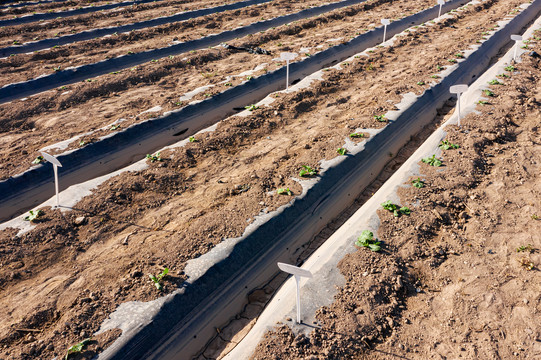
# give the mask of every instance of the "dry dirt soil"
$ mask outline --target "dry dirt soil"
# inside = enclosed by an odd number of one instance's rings
[[[493,95],[477,108],[479,114],[470,114],[462,122],[462,127],[448,126],[448,141],[460,147],[443,151],[441,168],[421,163],[423,189],[408,185],[399,191],[401,205],[411,207],[411,214],[398,217],[383,209],[377,211],[382,223],[376,235],[383,244],[383,251],[376,253],[362,248],[348,255],[340,262],[339,267],[346,280],[346,285],[338,291],[333,304],[319,309],[316,315],[322,326],[307,336],[295,335],[285,323],[267,334],[252,359],[512,359],[541,359],[541,325],[539,321],[541,310],[541,236],[541,112],[540,57],[524,55],[514,71],[506,71],[500,79],[501,85],[490,85]],[[541,52],[541,46],[529,45],[534,51]]]
[[[432,26],[422,26],[396,41],[392,47],[375,49],[372,53],[326,73],[324,80],[297,93],[277,94],[276,101],[245,116],[233,116],[220,123],[216,131],[198,135],[194,142],[161,152],[161,161],[149,162],[146,170],[113,176],[68,212],[45,208],[32,231],[17,236],[16,228],[0,231],[0,359],[31,359],[64,356],[68,347],[92,335],[119,304],[131,300],[150,300],[172,291],[186,279],[183,271],[186,261],[205,253],[225,238],[240,236],[255,216],[291,202],[292,197],[275,193],[278,188],[288,188],[297,196],[302,186],[294,180],[303,164],[318,168],[319,161],[339,156],[336,151],[350,133],[387,125],[373,117],[392,110],[406,92],[422,93],[435,79],[431,77],[491,28],[522,2],[514,0],[489,0],[478,6],[454,13],[452,18]],[[402,202],[407,204],[419,201],[411,215],[396,219],[382,212],[383,226],[377,234],[385,242],[384,253],[357,252],[344,260],[341,267],[351,283],[340,294],[336,304],[320,312],[322,324],[337,334],[320,331],[319,344],[301,339],[291,348],[291,357],[314,355],[341,358],[346,350],[359,357],[370,348],[388,352],[397,351],[389,342],[402,345],[404,354],[432,354],[415,329],[400,335],[406,321],[431,322],[433,312],[445,309],[436,302],[444,287],[453,283],[477,302],[472,289],[481,289],[475,276],[496,273],[501,276],[485,275],[492,280],[504,281],[511,274],[517,274],[509,286],[528,278],[534,284],[539,254],[513,251],[520,246],[540,248],[539,239],[520,234],[540,224],[531,217],[540,213],[538,193],[530,176],[539,175],[538,163],[515,162],[522,158],[536,162],[534,148],[540,140],[535,123],[538,119],[536,85],[538,59],[529,58],[494,92],[497,96],[479,110],[493,113],[481,122],[469,119],[460,131],[451,131],[450,139],[462,147],[445,153],[445,180],[430,168],[425,168],[426,188],[405,190]],[[263,60],[247,54],[213,54],[211,50],[190,55],[196,64],[185,65],[187,60],[163,59],[173,65],[165,70],[146,68],[144,73],[131,78],[131,71],[112,87],[108,80],[79,84],[64,90],[2,105],[0,149],[30,163],[39,147],[60,140],[55,134],[79,135],[74,121],[94,106],[102,106],[94,129],[115,120],[116,109],[135,122],[140,111],[158,104],[169,110],[180,95],[171,90],[180,85],[170,77],[188,68],[192,85],[204,79],[212,83],[215,72],[225,76],[228,55],[246,59],[250,69],[273,58]],[[337,24],[349,15],[339,11],[332,16],[307,20],[246,39],[238,39],[235,44],[269,44],[278,53],[285,45],[295,51],[305,45],[295,38],[307,36],[309,28],[323,34],[329,25],[341,36],[352,36],[350,30],[339,32]],[[428,2],[382,1],[373,1],[371,7],[352,10],[367,29],[370,24],[365,15],[387,13],[391,19],[427,6]],[[120,334],[117,330],[94,338],[81,358],[91,358]],[[453,321],[463,337],[472,315],[466,315],[465,300],[458,297]],[[147,274],[157,274],[166,267],[171,270],[161,293],[154,287]],[[534,285],[522,288],[521,306],[534,310],[540,301],[528,292]],[[502,245],[486,244],[511,221],[516,221]],[[481,266],[487,256],[495,267],[498,259],[509,259],[505,274]],[[495,175],[506,176],[501,187],[512,186],[514,192],[495,189],[493,178],[491,192],[483,187]],[[465,265],[469,266],[454,272],[446,285],[435,274],[449,266]],[[3,175],[8,177],[25,169],[14,167],[8,156],[2,155]],[[466,340],[482,345],[471,332],[464,341],[457,335],[452,338],[472,352]],[[514,259],[530,258],[535,267],[529,272]],[[495,290],[493,304],[506,304],[502,293]],[[512,335],[508,333],[497,341],[509,349]],[[204,66],[213,57],[226,60],[216,66]],[[346,314],[352,322],[337,323],[336,314]],[[534,321],[530,321],[531,339],[539,338]],[[518,195],[522,185],[528,202],[523,204]],[[310,51],[319,51],[313,36],[309,41]],[[497,194],[505,194],[509,203],[499,204]],[[370,290],[370,296],[353,290],[365,287]],[[421,310],[428,300],[436,310]],[[293,336],[278,337],[291,345]],[[531,117],[514,119],[524,113],[526,107]],[[54,125],[72,117],[65,127]],[[462,272],[463,282],[451,277]],[[514,104],[522,88],[521,103]],[[499,163],[509,172],[497,171]],[[43,141],[31,134],[43,134]],[[132,92],[124,97],[124,88]],[[503,306],[497,314],[506,314]],[[529,352],[534,347],[522,345]]]

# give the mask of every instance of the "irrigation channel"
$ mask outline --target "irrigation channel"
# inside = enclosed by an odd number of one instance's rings
[[[459,82],[469,83],[481,74],[493,56],[508,43],[509,35],[517,32],[538,15],[541,1],[536,0],[524,11],[518,10],[511,22],[493,32],[485,28],[505,18],[509,7],[495,0],[475,4],[435,23],[410,29],[388,47],[368,49],[364,54],[357,54],[380,42],[383,29],[379,28],[360,34],[349,41],[320,52],[291,65],[291,78],[300,80],[290,93],[277,93],[257,105],[262,109],[269,106],[266,116],[279,112],[292,112],[299,122],[329,107],[334,111],[351,98],[351,77],[361,69],[366,74],[385,65],[385,71],[403,72],[403,68],[391,58],[395,55],[421,51],[420,46],[434,46],[435,36],[448,45],[457,43],[425,63],[433,68],[447,58],[453,60],[433,83],[416,87],[413,81],[423,70],[404,75],[411,85],[395,84],[396,95],[388,95],[395,104],[401,103],[397,113],[388,112],[385,117],[389,122],[372,121],[374,116],[393,109],[385,99],[354,99],[360,109],[367,100],[378,105],[364,116],[371,118],[368,122],[362,122],[352,130],[365,134],[366,142],[346,144],[350,153],[322,167],[318,179],[303,183],[302,196],[257,224],[244,236],[217,247],[199,260],[208,264],[199,266],[195,261],[186,266],[187,281],[184,287],[169,296],[150,305],[147,314],[158,314],[133,328],[123,328],[125,334],[112,346],[103,353],[103,358],[167,358],[179,353],[196,353],[219,326],[240,310],[247,293],[273,275],[275,261],[294,256],[289,252],[300,247],[347,206],[377,174],[389,158],[389,152],[394,153],[413,135],[433,119],[435,112],[449,98],[448,87]],[[193,104],[158,119],[162,124],[156,134],[172,135],[184,132],[184,137],[210,125],[232,111],[231,107],[241,107],[254,102],[283,87],[285,69],[281,69],[253,79],[204,101]],[[144,147],[141,137],[153,131],[149,126],[159,121],[146,121],[143,129],[134,126],[74,152],[78,160],[70,160],[70,154],[58,156],[66,168],[71,168],[83,158],[80,151],[93,152],[107,142],[119,144],[115,149],[136,158],[165,146],[169,143],[146,147],[135,154],[124,139],[140,137],[135,147]],[[412,23],[416,26],[434,19],[439,8],[433,7],[393,23],[386,30],[390,37],[407,29]],[[314,152],[307,160],[312,165],[336,150],[333,142],[331,148],[321,152]],[[335,105],[319,108],[327,89],[337,96]],[[97,175],[99,166],[83,161],[80,171]],[[410,89],[419,94],[409,101],[401,102],[401,94]],[[467,30],[484,14],[486,21],[475,28],[478,32],[469,35]],[[447,2],[446,12],[465,3],[459,1]],[[120,168],[126,162],[110,160],[110,170]],[[257,112],[244,111],[243,116],[249,119],[257,119]],[[169,338],[156,350],[155,337]],[[467,51],[465,44],[481,44],[473,51]],[[178,125],[167,123],[168,119],[183,119]],[[480,28],[491,33],[486,39],[481,36]],[[337,141],[341,146],[345,135],[339,133]],[[418,33],[433,41],[421,42]],[[205,114],[207,122],[194,121]],[[320,71],[309,79],[301,80],[315,71]],[[393,89],[388,78],[383,85]],[[330,64],[343,62],[333,68],[327,68]],[[292,110],[285,106],[290,103],[296,104]],[[45,171],[42,165],[32,171]],[[453,58],[457,51],[461,51],[461,57]],[[62,174],[62,179],[70,178],[67,172]],[[455,38],[458,28],[461,42]],[[125,319],[121,309],[118,318]],[[314,98],[308,104],[306,96]],[[329,76],[322,82],[316,80]]]

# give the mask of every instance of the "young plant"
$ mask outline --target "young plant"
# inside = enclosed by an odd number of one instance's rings
[[[378,239],[374,239],[373,233],[367,230],[364,230],[358,238],[355,244],[360,247],[365,247],[369,248],[372,252],[377,252],[381,250],[380,241],[379,243]]]
[[[419,86],[425,85],[425,82],[424,81],[421,81],[417,82],[417,85],[421,85]]]
[[[250,111],[253,111],[259,108],[257,105],[253,104],[251,105],[245,106],[245,110],[246,109]]]
[[[439,159],[435,157],[435,154],[430,157],[424,158],[423,157],[422,162],[427,164],[431,166],[438,167],[442,165],[442,161]]]
[[[189,138],[189,142],[193,142],[191,143],[195,142],[199,142],[198,141],[194,136],[190,136]]]
[[[456,63],[458,61],[455,59],[448,59],[448,62],[452,63]]]
[[[494,80],[490,80],[488,83],[491,85],[502,85],[502,83],[501,83],[496,79],[492,79]]]
[[[387,120],[384,115],[374,115],[374,119],[379,121],[382,122],[386,122]]]
[[[441,150],[458,149],[459,147],[459,145],[450,143],[448,140],[444,140],[439,144],[439,148],[443,149]]]
[[[527,257],[523,257],[519,259],[518,260],[520,265],[529,271],[534,269],[534,263]]]
[[[490,105],[490,103],[488,101],[480,100],[477,102],[479,105]]]
[[[43,211],[38,209],[38,210],[35,211],[31,210],[29,211],[29,215],[25,217],[24,218],[25,221],[29,221],[32,222],[36,220],[38,218],[43,214]]]
[[[343,148],[338,148],[337,151],[340,155],[345,155],[348,151],[347,149]]]
[[[349,137],[354,138],[363,138],[364,136],[364,134],[363,133],[359,133],[355,132],[356,133],[351,133],[349,136]]]
[[[491,91],[487,89],[483,90],[483,92],[485,96],[494,97],[494,93]]]
[[[304,177],[314,176],[318,174],[317,170],[314,169],[309,166],[303,165],[302,164],[302,168],[299,173],[299,176]]]
[[[536,214],[535,213],[531,215],[531,218],[534,220],[538,220],[541,218]]]
[[[534,248],[533,248],[532,244],[529,244],[525,246],[519,246],[516,250],[516,252],[525,252],[532,253],[534,252]]]
[[[464,55],[461,53],[456,53],[455,56],[457,58],[464,58]]]
[[[112,131],[116,130],[121,126],[119,125],[112,125],[110,129],[110,131]]]
[[[277,190],[277,194],[280,195],[286,195],[291,196],[293,195],[292,190],[291,192],[289,188],[278,188]]]
[[[84,348],[91,340],[92,339],[88,338],[72,346],[68,349],[66,354],[65,356],[65,360],[69,360],[68,359],[71,354],[76,354],[82,352],[82,351]]]
[[[381,204],[381,205],[384,209],[389,211],[392,212],[395,217],[399,217],[401,215],[410,215],[411,211],[408,207],[400,207],[399,209],[398,205],[392,203],[391,200],[389,200]]]
[[[36,157],[32,162],[32,164],[40,164],[40,163],[45,161],[43,157],[44,156],[39,155],[41,156]]]
[[[424,181],[422,181],[418,176],[418,178],[413,180],[412,183],[413,186],[417,188],[423,188],[425,185]]]
[[[512,72],[516,70],[516,68],[514,66],[510,65],[504,68],[507,72],[508,71]]]
[[[156,161],[161,162],[162,160],[160,152],[159,152],[154,155],[146,154],[146,159],[149,159],[151,163],[156,162]]]
[[[164,270],[157,276],[155,276],[151,274],[149,274],[149,277],[153,282],[156,288],[161,291],[162,290],[162,286],[160,282],[161,282],[164,277],[168,275],[169,270],[168,268],[164,268]]]

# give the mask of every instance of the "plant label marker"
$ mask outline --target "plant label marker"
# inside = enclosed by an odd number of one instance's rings
[[[439,7],[439,9],[438,18],[442,16],[441,15],[442,7],[445,2],[445,0],[437,0],[437,4],[441,5]]]
[[[516,61],[517,51],[519,45],[518,44],[519,41],[522,41],[522,36],[518,35],[512,35],[510,36],[511,40],[515,41],[514,52],[513,61],[517,62]]]
[[[59,162],[57,158],[47,153],[43,152],[41,152],[42,155],[44,159],[51,163],[53,166],[55,182],[56,201],[57,205],[55,206],[59,207],[59,197],[58,176],[58,167],[62,167],[61,163]]]
[[[384,25],[384,29],[383,40],[382,42],[385,42],[386,38],[386,31],[387,25],[391,24],[389,19],[382,19],[381,22],[382,25]]]
[[[458,120],[458,124],[459,128],[461,126],[460,121],[460,95],[466,91],[467,91],[468,87],[468,85],[462,84],[457,84],[459,85],[454,85],[450,87],[450,93],[457,94],[458,99],[457,100],[457,106]]]
[[[286,91],[288,91],[289,79],[289,64],[290,60],[292,60],[296,58],[298,54],[296,53],[283,52],[279,55],[281,59],[286,61]]]
[[[312,278],[313,276],[311,272],[305,269],[299,268],[299,267],[288,264],[278,262],[277,264],[280,269],[281,270],[290,274],[294,275],[296,283],[296,305],[297,319],[296,323],[299,324],[301,323],[301,314],[300,291],[300,278],[303,277]]]

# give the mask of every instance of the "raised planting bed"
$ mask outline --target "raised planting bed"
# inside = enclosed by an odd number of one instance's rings
[[[187,136],[235,111],[260,99],[270,92],[284,87],[285,70],[281,61],[263,65],[259,55],[233,54],[239,60],[236,64],[240,77],[228,78],[231,67],[231,52],[222,50],[220,57],[226,56],[223,62],[223,72],[218,72],[212,67],[201,68],[195,61],[206,63],[207,57],[175,60],[170,58],[179,68],[171,67],[171,72],[151,72],[145,82],[157,81],[164,74],[164,80],[173,80],[172,84],[163,81],[152,87],[154,97],[149,96],[148,87],[139,86],[126,95],[132,97],[130,103],[134,109],[111,125],[109,110],[105,109],[104,118],[99,118],[102,129],[88,133],[96,127],[81,128],[80,121],[73,123],[75,109],[70,106],[62,113],[77,137],[57,146],[49,145],[49,151],[57,147],[61,150],[68,148],[68,153],[63,156],[64,161],[69,158],[71,164],[63,169],[63,187],[94,176],[104,174],[125,165],[139,156],[143,156],[177,140],[179,136]],[[302,64],[295,63],[291,67],[293,79],[301,78],[326,65],[338,61],[380,41],[382,28],[357,36],[349,42],[317,53],[319,44],[308,51],[315,50],[314,55],[303,59]],[[39,201],[50,189],[37,186],[49,182],[49,175],[44,173],[45,168],[37,167],[20,176],[9,179],[1,185],[18,189],[20,183],[33,192],[23,196],[24,201]],[[202,85],[201,78],[207,78],[207,83],[193,100],[210,97],[205,101],[185,107],[171,113],[165,112],[164,117],[154,118],[163,110],[167,111],[181,106],[192,98],[187,96],[175,99],[172,95],[160,100],[164,88],[171,89],[169,95],[185,82],[181,72],[187,67],[192,70],[187,91]],[[303,50],[303,42],[297,39],[302,38],[307,41],[305,33],[319,23],[316,19],[306,23],[306,30],[302,27],[294,27],[292,35],[286,35],[292,30],[288,27],[278,28],[269,41],[273,43],[272,51],[276,53],[285,46],[275,40],[283,39],[292,41],[295,48],[285,48]],[[432,8],[410,18],[395,22],[390,26],[389,33],[405,28],[412,21],[418,23],[431,19],[436,9]],[[82,96],[99,93],[122,95],[103,85],[83,90]],[[96,111],[90,107],[99,106],[100,99],[95,99],[79,114],[92,124],[92,117],[84,115]],[[122,87],[129,86],[140,79],[131,70],[124,74],[127,78],[117,86]],[[10,208],[18,209],[27,206],[14,199],[13,206],[4,201],[6,212]],[[252,79],[248,83],[221,93],[216,93],[248,79]],[[119,96],[111,97],[111,104],[121,104],[126,100]],[[319,43],[321,36],[319,31],[311,36],[314,45]],[[244,60],[251,60],[247,67],[258,71],[245,73]],[[67,95],[71,102],[78,104],[80,98],[75,91],[75,97]],[[13,199],[22,196],[20,192],[5,193]],[[259,77],[251,77],[268,72],[268,68],[280,70]],[[93,163],[96,167],[90,172],[86,170],[78,171]],[[326,21],[317,29],[323,31],[330,22]],[[150,109],[148,98],[158,99]],[[10,119],[21,119],[20,115],[11,114]],[[46,131],[57,140],[56,132]],[[133,124],[140,122],[142,126],[128,128]],[[118,109],[107,102],[104,107]],[[107,137],[102,141],[95,141],[101,137]],[[45,104],[40,102],[37,111]],[[459,0],[450,5],[458,6]],[[137,109],[136,104],[146,105]],[[36,137],[41,146],[42,139]],[[20,168],[11,174],[21,172]],[[55,123],[60,124],[55,115]],[[27,163],[21,164],[25,167],[31,164]],[[345,14],[339,14],[340,20]],[[110,74],[113,78],[119,74]],[[60,89],[64,92],[72,89]],[[37,122],[42,119],[36,116]],[[171,76],[173,72],[179,76]],[[31,154],[31,160],[36,158]]]
[[[455,113],[348,221],[302,266],[315,274],[301,289],[304,297],[304,325],[293,325],[295,284],[290,280],[269,305],[250,334],[225,358],[272,358],[288,356],[302,358],[323,354],[330,358],[349,358],[384,359],[389,356],[421,359],[433,357],[482,358],[520,356],[533,359],[540,354],[538,344],[539,330],[530,318],[539,311],[539,279],[534,273],[541,259],[537,252],[541,243],[536,237],[541,225],[538,219],[541,197],[534,187],[539,180],[539,111],[537,107],[540,58],[530,51],[540,52],[541,21],[537,20],[524,37],[526,47],[518,63],[514,63],[512,49],[465,93],[460,128]],[[375,252],[354,245],[365,230],[371,231],[380,243],[381,251]],[[411,208],[411,214],[396,217],[381,205],[389,200],[393,203]],[[277,320],[282,323],[264,336],[254,353],[254,344]],[[442,162],[440,166],[431,166],[429,160],[433,155]]]
[[[101,180],[102,184],[80,201],[73,195],[72,211],[63,213],[46,207],[35,229],[17,236],[18,229],[6,229],[0,234],[3,254],[2,293],[11,294],[2,299],[2,355],[17,358],[32,351],[33,356],[51,357],[64,355],[68,347],[83,340],[83,335],[92,335],[118,305],[130,300],[158,300],[151,304],[130,303],[122,308],[139,307],[141,316],[130,315],[137,322],[120,326],[133,343],[117,343],[108,356],[135,358],[146,354],[156,341],[144,336],[149,332],[161,337],[170,327],[164,321],[178,317],[180,311],[198,315],[197,306],[208,307],[215,294],[221,292],[213,285],[230,283],[226,273],[248,263],[258,254],[273,252],[287,253],[279,239],[302,231],[308,239],[341,210],[339,204],[332,203],[330,194],[346,185],[348,181],[335,187],[338,172],[359,166],[363,147],[376,154],[371,162],[380,163],[394,148],[377,148],[377,140],[411,123],[387,113],[387,119],[393,122],[376,135],[378,127],[387,125],[374,116],[384,115],[395,107],[386,100],[402,101],[399,96],[374,98],[365,95],[385,85],[391,95],[409,89],[422,93],[425,88],[417,84],[419,75],[427,71],[416,66],[421,58],[411,58],[407,68],[417,72],[385,79],[383,71],[374,71],[374,62],[391,72],[394,66],[405,68],[390,56],[414,53],[431,44],[429,37],[448,38],[438,45],[450,52],[428,63],[434,69],[436,63],[467,47],[471,28],[482,16],[486,17],[478,36],[506,13],[503,9],[510,3],[486,2],[487,8],[471,6],[439,24],[420,28],[388,48],[378,48],[317,75],[323,79],[304,89],[299,82],[290,93],[279,93],[274,102],[221,122],[215,130],[198,135],[174,148],[164,150],[126,172]],[[213,263],[209,250],[227,239],[240,237],[246,232],[245,236],[227,260],[206,271]],[[307,183],[295,181],[304,165],[320,171],[320,159],[334,159],[338,163]],[[250,280],[239,270],[239,279],[232,282],[243,291],[229,290],[242,298],[257,278]],[[287,204],[282,210],[289,222],[279,217],[259,227],[258,217]],[[164,289],[161,293],[148,278],[148,274],[159,275],[166,266],[171,271],[162,283]],[[206,261],[205,253],[210,254],[210,264],[197,266],[197,262],[186,268],[187,260]],[[72,190],[82,196],[96,183]],[[362,133],[363,137],[345,142],[351,133]],[[164,311],[159,318],[151,318],[162,303]],[[27,337],[25,330],[39,328],[43,331]],[[350,155],[338,155],[337,148],[347,148]],[[316,221],[309,231],[299,226]],[[92,343],[92,352],[105,345]],[[182,291],[191,301],[182,302]],[[210,326],[201,335],[216,331]],[[288,189],[293,193],[283,192],[279,196],[278,189]],[[303,192],[302,187],[310,184],[312,188]],[[176,292],[161,300],[160,295]],[[484,49],[492,46],[489,39]],[[253,222],[254,226],[246,229],[246,225]],[[366,107],[365,114],[358,111]]]

